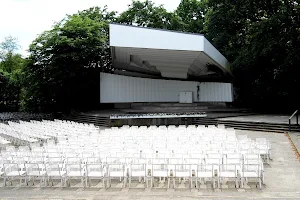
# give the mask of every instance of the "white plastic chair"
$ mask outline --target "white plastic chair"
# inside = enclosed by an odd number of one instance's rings
[[[83,184],[87,181],[85,181],[86,177],[86,168],[85,164],[79,163],[66,163],[66,182],[69,187],[71,186],[71,180],[76,179],[80,179],[81,181],[82,186],[86,186]]]
[[[106,169],[106,167],[101,164],[103,163],[99,162],[97,164],[97,162],[95,159],[94,162],[87,163],[86,166],[87,170],[86,171],[86,185],[87,187],[87,182],[89,182],[89,186],[91,186],[91,180],[94,179],[98,179],[102,180],[103,187],[105,187]]]
[[[3,176],[4,180],[4,186],[6,186],[6,181],[10,181],[10,182],[12,186],[12,182],[15,178],[19,178],[21,187],[22,183],[23,178],[26,185],[27,185],[26,179],[26,175],[25,166],[24,164],[12,163],[8,164],[3,164],[4,168],[4,172]]]
[[[140,183],[143,178],[145,182],[146,180],[146,176],[147,172],[146,168],[146,164],[130,164],[128,176],[129,180],[129,187],[130,189],[132,179],[134,178],[138,178],[139,180]]]
[[[66,171],[65,166],[61,163],[62,164],[57,163],[57,164],[52,163],[48,163],[47,165],[46,163],[46,167],[47,175],[48,182],[49,184],[49,179],[51,180],[51,184],[53,187],[53,180],[56,179],[60,180],[62,188],[66,183]]]
[[[197,170],[196,186],[198,189],[198,181],[199,181],[201,185],[204,181],[204,185],[208,179],[210,181],[212,182],[213,188],[215,188],[215,181],[217,180],[218,185],[218,189],[220,187],[219,178],[218,179],[219,173],[219,164],[199,164]]]
[[[259,164],[244,164],[242,168],[241,175],[241,188],[244,188],[244,185],[247,184],[249,179],[254,179],[256,182],[256,187],[258,182],[259,186],[259,188],[262,189],[262,174],[261,165]]]
[[[107,184],[110,188],[111,186],[111,179],[116,178],[120,179],[120,183],[121,182],[123,178],[123,187],[126,187],[127,176],[127,172],[124,164],[107,164],[108,176],[108,184]]]
[[[25,164],[27,179],[27,184],[32,178],[32,184],[35,185],[35,178],[39,178],[40,180],[40,185],[41,187],[43,182],[46,183],[46,179],[47,175],[46,170],[46,165],[41,163],[27,163]]]

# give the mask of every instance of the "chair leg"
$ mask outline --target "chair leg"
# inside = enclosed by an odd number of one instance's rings
[[[127,183],[127,179],[128,178],[124,177],[123,184],[123,188],[125,188]]]
[[[154,185],[153,184],[153,181],[154,177],[151,177],[151,189]]]
[[[244,178],[241,178],[241,186],[239,187],[244,188]]]
[[[129,179],[129,189],[131,186],[131,176]],[[140,178],[140,177],[139,176],[139,178]],[[139,182],[140,182],[140,181],[139,180]]]
[[[173,186],[174,190],[176,185],[175,184],[175,178],[171,178],[173,179]]]
[[[259,187],[261,191],[262,189],[261,178],[259,176]]]
[[[41,177],[40,180],[40,186],[41,188],[42,184],[44,177]]]

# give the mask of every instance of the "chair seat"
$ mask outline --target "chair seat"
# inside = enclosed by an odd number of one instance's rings
[[[248,178],[258,178],[259,177],[257,173],[255,172],[245,172],[241,174],[241,177],[245,178],[243,177]]]
[[[227,177],[232,178],[236,177],[236,174],[233,172],[220,172],[219,175],[221,177]]]
[[[46,172],[44,171],[33,171],[26,174],[29,176],[42,176],[46,175]]]
[[[154,171],[153,174],[154,177],[168,177],[168,175],[167,170],[163,170],[165,171]]]
[[[96,172],[90,172],[86,175],[89,177],[103,177],[103,173],[102,172],[98,172],[94,171]]]
[[[49,173],[48,172],[48,176],[54,177],[63,176],[67,173],[64,171],[59,171],[61,172],[57,171],[53,171]]]
[[[208,178],[212,177],[212,172],[199,172],[197,173],[198,177],[203,178]]]
[[[123,177],[124,175],[123,171],[112,171],[114,172],[110,172],[110,176],[113,177]]]
[[[7,173],[6,176],[21,176],[25,175],[25,171],[14,171]]]
[[[190,175],[190,173],[188,172],[178,172],[177,170],[176,175],[176,177],[189,177]]]
[[[131,174],[132,177],[141,177],[145,176],[145,171],[132,171]]]
[[[74,177],[79,177],[84,176],[85,172],[76,171],[72,171],[68,173],[67,176]]]

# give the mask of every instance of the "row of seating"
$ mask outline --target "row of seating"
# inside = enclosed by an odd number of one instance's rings
[[[33,176],[43,182],[55,179],[60,179],[63,185],[73,179],[80,179],[85,182],[92,178],[89,174],[92,168],[96,168],[101,175],[99,179],[106,180],[109,187],[112,178],[121,179],[126,186],[126,180],[131,180],[135,174],[139,174],[138,178],[150,183],[152,188],[154,178],[167,179],[169,183],[177,178],[191,181],[190,186],[195,183],[198,188],[198,183],[208,180],[219,187],[221,180],[226,178],[235,181],[237,187],[242,187],[248,179],[253,179],[260,187],[264,179],[264,173],[263,162],[268,162],[271,157],[271,144],[264,138],[249,139],[246,135],[236,136],[234,129],[225,129],[225,127],[183,126],[169,126],[131,127],[127,126],[103,130],[91,125],[59,120],[51,121],[45,121],[18,122],[10,122],[6,124],[0,124],[0,134],[14,144],[18,144],[27,136],[27,145],[16,148],[12,146],[1,151],[2,167],[1,171],[5,181],[18,177],[26,182],[33,179],[30,170],[33,166],[39,167],[32,171],[39,175]],[[15,173],[10,174],[10,166],[14,166]],[[12,135],[13,131],[19,134]],[[22,175],[15,172],[23,172]]]
[[[81,180],[82,185],[87,187],[91,180],[96,179],[102,180],[103,184],[103,187],[111,187],[111,179],[116,178],[123,182],[125,188],[128,180],[130,188],[132,178],[133,179],[143,180],[146,184],[146,187],[153,187],[153,182],[154,178],[164,179],[168,179],[168,187],[170,187],[170,181],[173,181],[173,185],[175,188],[175,178],[182,179],[185,181],[189,181],[189,186],[198,188],[199,184],[205,184],[206,181],[211,181],[214,188],[216,187],[220,188],[221,179],[230,179],[235,182],[237,188],[239,187],[243,188],[244,184],[250,179],[255,179],[259,185],[260,189],[263,181],[263,172],[259,164],[252,164],[248,163],[243,165],[229,164],[169,164],[144,164],[140,159],[139,163],[132,163],[127,165],[119,163],[105,164],[100,162],[82,163],[49,163],[45,164],[41,163],[24,163],[26,164],[11,163],[3,164],[4,171],[0,173],[3,177],[5,186],[9,180],[12,185],[12,181],[16,178],[20,178],[20,187],[23,181],[26,186],[31,179],[34,186],[36,179],[40,181],[40,186],[48,186],[51,180],[52,186],[54,178],[60,180],[62,186],[70,186],[70,180],[77,179]],[[98,158],[93,158],[95,162]],[[107,181],[105,186],[105,180]]]

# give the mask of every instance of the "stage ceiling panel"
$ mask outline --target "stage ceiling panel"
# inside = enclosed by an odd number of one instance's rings
[[[203,77],[213,75],[224,76],[228,73],[226,69],[229,65],[227,60],[203,35],[186,33],[157,29],[144,28],[133,26],[114,24],[110,24],[110,43],[113,60],[113,65],[116,69],[163,77],[167,78],[186,79],[190,76],[197,77]]]

